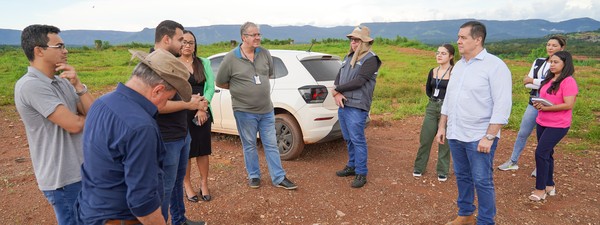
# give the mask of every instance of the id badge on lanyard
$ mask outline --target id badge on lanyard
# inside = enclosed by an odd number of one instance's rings
[[[254,76],[254,80],[256,85],[260,85],[261,83],[260,78],[257,74]]]

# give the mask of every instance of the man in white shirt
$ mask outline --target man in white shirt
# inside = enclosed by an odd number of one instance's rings
[[[479,224],[494,224],[494,218],[496,214],[495,197],[493,178],[493,158],[502,126],[508,123],[512,104],[512,83],[511,74],[505,63],[497,57],[488,53],[484,47],[486,32],[485,26],[477,21],[469,21],[462,25],[459,30],[457,43],[459,51],[462,56],[453,69],[442,109],[436,140],[441,143],[447,137],[453,158],[458,190],[457,204],[459,208],[458,217],[447,224],[476,224],[474,213],[476,209],[474,203],[475,188],[477,191]]]

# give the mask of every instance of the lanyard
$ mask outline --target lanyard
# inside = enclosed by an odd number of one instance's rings
[[[248,57],[244,52],[244,51],[240,46],[240,50],[243,55],[251,64],[253,68],[255,73],[254,77],[254,81],[256,85],[260,85],[261,83],[260,78],[257,72],[256,73],[256,68],[254,62],[254,60],[251,61]],[[254,56],[256,59],[256,54]]]
[[[447,73],[452,67],[453,66],[447,67],[449,68],[445,71],[440,79],[436,78],[439,76],[439,70],[441,67],[441,66],[437,68],[435,80],[436,85],[435,89],[438,89],[438,87],[441,82],[441,81]]]

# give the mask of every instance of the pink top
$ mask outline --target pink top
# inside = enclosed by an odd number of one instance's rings
[[[576,96],[578,93],[578,89],[577,84],[575,80],[571,75],[562,81],[558,90],[555,94],[548,94],[547,90],[550,86],[551,82],[544,84],[540,89],[540,97],[546,99],[556,105],[564,103],[564,97],[569,96]],[[571,126],[572,118],[572,109],[568,110],[556,111],[539,111],[537,116],[536,121],[539,125],[546,127],[559,128],[566,128]]]

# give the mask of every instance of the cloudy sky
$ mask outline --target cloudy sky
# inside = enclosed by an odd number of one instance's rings
[[[587,17],[600,21],[600,1],[596,0],[426,0],[304,0],[297,1],[283,0],[150,0],[15,0],[3,1],[0,17],[0,28],[21,30],[29,24],[47,24],[54,25],[64,30],[82,29],[99,30],[139,31],[146,27],[153,28],[162,20],[169,19],[179,22],[188,27],[228,24],[241,24],[247,21],[275,26],[292,25],[310,25],[324,27],[343,25],[353,26],[366,22],[389,22],[439,20],[470,18],[492,20],[544,19],[554,22],[576,18]]]

